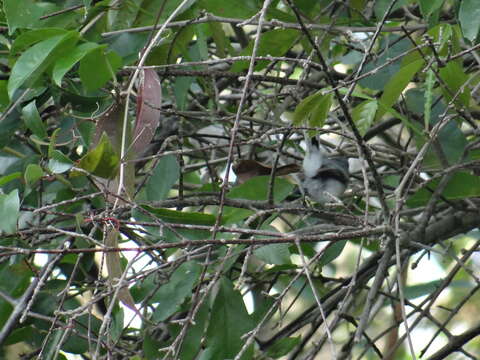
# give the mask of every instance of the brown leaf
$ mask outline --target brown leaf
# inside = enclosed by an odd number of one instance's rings
[[[120,257],[119,252],[106,252],[106,263],[108,274],[108,280],[112,286],[116,285],[121,277],[123,272],[121,266]],[[126,285],[119,290],[118,295],[118,299],[126,306],[138,314],[140,312],[135,308],[135,303]],[[109,247],[118,248],[118,243],[119,231],[115,228],[110,228],[112,229],[107,229],[105,240],[105,246]]]

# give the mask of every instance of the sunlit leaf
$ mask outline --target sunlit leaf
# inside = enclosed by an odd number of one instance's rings
[[[111,179],[117,175],[120,161],[119,157],[115,151],[107,135],[103,134],[98,145],[81,158],[77,166],[92,174],[102,178]]]
[[[352,117],[359,131],[362,136],[369,130],[375,118],[375,115],[378,108],[378,104],[376,100],[369,101],[365,101],[361,103],[354,108],[352,112]]]

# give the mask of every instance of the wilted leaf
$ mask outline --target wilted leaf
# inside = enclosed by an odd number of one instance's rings
[[[121,278],[123,273],[122,266],[121,268],[120,253],[116,251],[114,252],[108,252],[105,254],[108,273],[108,279],[111,285],[115,286]],[[135,303],[131,295],[127,286],[123,286],[118,293],[118,299],[126,306],[138,314],[138,311],[135,306]],[[119,231],[114,228],[110,228],[106,230],[105,246],[111,248],[118,248],[118,243]]]

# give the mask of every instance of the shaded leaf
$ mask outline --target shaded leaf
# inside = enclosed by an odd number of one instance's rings
[[[21,172],[16,172],[0,177],[0,186],[2,186],[16,179],[21,178],[22,174]]]
[[[3,219],[0,222],[0,231],[8,234],[16,232],[17,227],[17,221],[20,214],[20,203],[19,194],[17,188],[8,194],[0,194],[0,219]]]
[[[346,244],[346,240],[341,240],[343,241],[336,241],[330,244],[323,254],[321,256],[317,263],[318,267],[322,267],[330,263],[335,260],[338,256],[340,256]]]
[[[278,358],[286,355],[296,346],[301,343],[301,338],[302,337],[299,336],[295,337],[291,337],[281,338],[272,345],[272,346],[268,348],[267,353],[268,356],[274,358]]]
[[[142,205],[143,208],[157,217],[168,223],[192,224],[201,225],[211,225],[215,224],[216,218],[214,215],[197,212],[176,211],[168,209],[160,208],[155,208],[148,205]]]
[[[11,98],[17,89],[26,83],[35,81],[52,62],[54,62],[60,53],[65,51],[74,46],[78,39],[79,35],[76,31],[70,31],[62,35],[54,36],[46,40],[40,42],[34,45],[23,53],[12,68],[11,75],[8,84],[8,93]]]
[[[298,30],[288,29],[277,29],[262,33],[256,54],[258,56],[283,56],[293,44],[296,38],[298,38],[299,34]],[[230,70],[234,72],[239,72],[248,68],[249,66],[249,61],[236,61]],[[252,54],[254,43],[253,39],[243,51],[238,55],[243,56],[248,56]],[[265,60],[260,60],[256,62],[254,69],[256,71],[263,69],[268,65],[269,61]]]
[[[442,197],[448,200],[454,200],[472,197],[480,197],[480,177],[464,172],[459,172],[454,174],[446,186],[442,194]],[[431,197],[434,190],[438,185],[439,181],[440,180],[436,179],[429,182],[422,188],[407,199],[407,205],[410,207],[416,207],[425,205]]]
[[[427,18],[432,15],[432,13],[438,10],[443,4],[445,0],[420,0],[420,9],[424,18]]]
[[[65,54],[57,60],[53,68],[52,77],[53,81],[59,86],[61,86],[61,82],[63,77],[74,65],[91,52],[97,49],[104,49],[107,45],[101,45],[94,43],[88,42],[78,46],[70,52]]]
[[[219,282],[219,289],[212,307],[210,322],[207,331],[206,339],[207,347],[211,353],[211,358],[216,359],[227,359],[234,358],[243,345],[242,336],[252,329],[253,324],[251,319],[248,314],[240,292],[234,290],[231,282],[223,276]],[[247,350],[244,358],[249,358],[247,354],[252,352]]]
[[[157,201],[167,198],[169,191],[178,179],[180,172],[180,168],[174,155],[169,155],[161,158],[152,173],[152,175],[146,183],[146,196],[149,201]]]
[[[152,302],[159,303],[152,316],[153,321],[163,321],[176,312],[181,304],[192,294],[192,291],[200,275],[202,267],[197,262],[192,261],[181,264],[173,273],[168,283],[164,285],[153,295]]]
[[[390,108],[395,102],[411,80],[412,80],[415,74],[422,68],[424,64],[424,60],[423,59],[417,60],[403,66],[390,80],[386,85],[383,93],[379,101],[383,106],[378,109],[376,116],[376,120],[379,120],[386,112],[385,107]]]
[[[32,101],[24,107],[22,109],[22,116],[26,126],[40,139],[45,139],[47,136],[47,132],[38,112],[35,102],[36,101]]]
[[[477,0],[462,0],[461,3],[459,13],[459,19],[464,37],[473,43],[477,37],[480,27],[480,8],[479,4]]]
[[[36,3],[32,1],[26,0],[3,0],[3,9],[5,12],[6,17],[10,35],[14,33],[17,28],[31,28],[34,24],[40,17],[43,13],[42,8]]]
[[[11,52],[13,54],[19,53],[26,50],[29,47],[34,44],[52,37],[54,36],[66,34],[68,31],[64,29],[60,28],[41,28],[39,29],[32,30],[21,34],[16,38],[12,45]]]
[[[268,264],[281,265],[287,264],[291,264],[290,253],[289,248],[290,244],[268,244],[270,245],[265,245],[258,248],[253,251],[254,255]]]
[[[114,51],[107,52],[102,48],[97,48],[90,51],[86,54],[83,57],[80,61],[79,74],[83,84],[84,84],[88,91],[93,91],[98,89],[107,83],[109,80],[114,78],[116,72],[122,65],[122,60]]]
[[[439,280],[435,280],[425,283],[408,286],[405,289],[405,297],[410,300],[417,298],[421,296],[428,295],[432,294],[442,283],[444,279],[437,279]]]
[[[470,90],[466,83],[468,80],[468,76],[464,71],[462,65],[455,61],[451,61],[443,67],[439,71],[441,79],[445,82],[449,89],[442,89],[444,95],[446,99],[450,101],[455,97],[455,102],[459,102],[464,106],[469,106],[471,95]]]
[[[255,1],[247,0],[230,0],[228,3],[222,0],[200,0],[199,2],[201,7],[207,10],[208,12],[218,16],[238,18],[248,18],[256,14],[260,9]]]

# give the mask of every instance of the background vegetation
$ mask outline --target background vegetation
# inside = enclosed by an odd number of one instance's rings
[[[479,205],[480,187],[479,107],[480,65],[479,47],[480,3],[476,0],[228,0],[70,0],[66,1],[2,0],[0,38],[0,357],[15,359],[452,359],[477,358],[480,353]],[[343,199],[324,206],[305,202],[297,189],[305,132],[321,135],[325,149],[350,158],[351,182]]]

